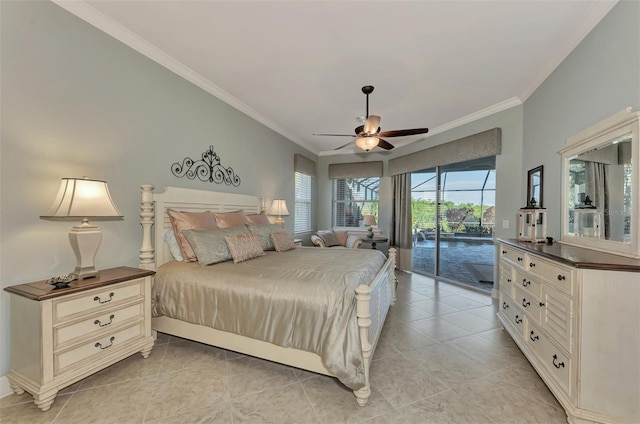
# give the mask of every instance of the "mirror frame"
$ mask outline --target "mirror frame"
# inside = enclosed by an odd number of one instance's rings
[[[527,207],[543,208],[543,187],[544,189],[543,180],[543,165],[541,165],[528,171],[527,176],[527,194],[526,203]],[[538,199],[535,200],[537,201],[533,206],[530,202],[531,199],[534,198],[534,190],[533,179],[536,174],[538,174],[540,182],[539,187],[540,194]]]
[[[568,232],[569,226],[569,195],[568,191],[569,177],[569,162],[579,154],[589,151],[608,143],[614,139],[631,133],[632,137],[632,163],[635,169],[640,166],[639,161],[640,112],[632,112],[631,106],[566,139],[565,145],[559,152],[562,157],[562,174],[561,243],[612,253],[635,258],[640,258],[640,210],[639,206],[640,196],[639,170],[634,169],[632,173],[631,216],[630,242],[624,242],[577,236]]]

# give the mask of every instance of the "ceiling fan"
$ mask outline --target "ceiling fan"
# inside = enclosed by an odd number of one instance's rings
[[[362,86],[362,91],[366,96],[366,120],[363,125],[358,126],[355,130],[355,135],[337,134],[312,134],[316,136],[329,136],[354,137],[356,146],[363,150],[368,151],[376,147],[379,147],[386,150],[390,150],[395,147],[381,137],[397,137],[414,135],[427,133],[429,128],[422,128],[398,130],[380,131],[379,123],[381,118],[376,115],[369,115],[369,94],[373,93],[374,87],[370,85]],[[351,144],[350,142],[333,150],[339,150]]]

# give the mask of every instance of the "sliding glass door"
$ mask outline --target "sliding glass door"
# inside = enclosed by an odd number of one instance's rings
[[[412,221],[414,228],[413,267],[414,271],[420,272],[484,289],[491,290],[493,285],[493,237],[495,221],[495,157],[460,163],[412,173]]]

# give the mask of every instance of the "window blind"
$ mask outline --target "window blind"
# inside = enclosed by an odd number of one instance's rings
[[[302,233],[311,231],[312,190],[312,176],[299,172],[295,172],[295,206],[294,229],[294,233]]]

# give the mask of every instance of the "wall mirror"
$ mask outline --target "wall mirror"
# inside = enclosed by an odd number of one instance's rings
[[[640,257],[639,240],[640,236],[638,203],[640,190],[638,178],[638,156],[639,114],[628,108],[569,138],[561,151],[563,171],[562,210],[562,243],[571,244],[632,257]]]
[[[543,208],[543,167],[542,165],[528,171],[527,188],[527,207],[534,208]]]

